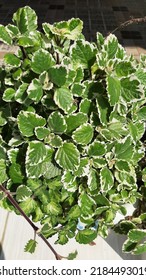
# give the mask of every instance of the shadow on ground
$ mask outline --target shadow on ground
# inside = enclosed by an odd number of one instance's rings
[[[3,250],[1,243],[0,244],[0,260],[5,260],[5,256]]]

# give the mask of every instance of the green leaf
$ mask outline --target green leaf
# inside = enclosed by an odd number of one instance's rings
[[[137,245],[138,244],[131,241],[128,239],[124,242],[124,243],[122,247],[122,251],[128,253],[134,250]]]
[[[106,125],[108,121],[108,118],[110,110],[110,106],[107,100],[103,95],[99,94],[97,96],[97,104],[96,102],[98,111],[100,122],[104,125]]]
[[[44,234],[42,235],[46,237],[44,238],[48,238],[47,239],[51,237],[58,232],[56,231],[58,230],[51,228],[48,224],[44,224],[44,225],[41,230],[41,234]]]
[[[32,197],[28,198],[24,201],[19,204],[21,208],[25,213],[25,214],[29,216],[31,214],[34,212],[37,206],[37,202],[32,198],[30,198]]]
[[[43,162],[46,158],[47,157],[49,156],[51,159],[53,151],[49,146],[46,147],[44,143],[39,141],[34,140],[36,141],[32,141],[29,143],[26,155],[26,163],[32,165],[36,165]]]
[[[28,95],[28,97],[34,101],[36,103],[38,103],[41,99],[43,95],[43,91],[42,86],[39,80],[35,78],[36,79],[33,79],[28,87],[27,91]]]
[[[133,229],[129,231],[128,236],[129,240],[134,243],[137,242],[141,241],[145,236],[146,238],[146,231],[141,229]]]
[[[123,171],[130,172],[130,168],[128,162],[127,161],[119,160],[117,162],[116,160],[115,166],[119,171]]]
[[[86,41],[80,40],[78,40],[72,45],[71,50],[71,60],[76,70],[79,67],[81,67],[85,69],[87,69],[91,67],[95,60],[95,50],[94,45]]]
[[[5,160],[6,160],[6,149],[2,146],[0,144],[0,159]]]
[[[114,230],[116,233],[123,234],[127,235],[130,230],[136,228],[136,226],[133,222],[126,220],[125,221],[121,221],[121,222],[114,226]]]
[[[144,106],[140,108],[137,113],[136,113],[139,120],[144,120],[145,122],[146,118],[146,106]]]
[[[29,37],[25,36],[21,36],[21,38],[20,36],[18,42],[19,46],[25,47],[25,48],[34,46],[34,44],[33,40]]]
[[[5,125],[7,122],[6,117],[5,119],[4,113],[2,108],[0,108],[0,127]],[[2,111],[1,112],[1,110],[2,110]]]
[[[71,172],[67,171],[66,170],[63,174],[62,179],[61,177],[61,181],[62,183],[64,188],[70,192],[75,192],[75,191],[77,188],[76,178]]]
[[[73,97],[69,89],[65,88],[61,87],[63,88],[59,88],[55,90],[54,99],[54,100],[56,104],[61,109],[66,113],[68,113],[71,108],[73,104]]]
[[[19,36],[19,30],[16,26],[12,24],[9,24],[5,27],[8,33],[9,33],[12,38],[15,38],[18,34]]]
[[[8,178],[7,176],[6,169],[6,164],[4,159],[0,159],[0,184],[4,183]]]
[[[144,70],[140,68],[140,70],[139,68],[136,72],[136,75],[140,82],[145,86],[146,86],[146,72],[144,71],[142,71]]]
[[[37,18],[36,14],[34,10],[27,6],[26,6],[22,8],[19,8],[15,14],[13,16],[13,22],[15,23],[19,30],[22,34],[24,33],[33,31],[37,29]]]
[[[71,88],[72,94],[77,97],[83,97],[84,95],[85,88],[84,85],[83,85],[80,83],[73,83],[72,87]]]
[[[95,230],[89,229],[85,229],[81,231],[78,231],[77,235],[76,236],[76,241],[81,244],[88,244],[94,240],[97,236],[97,232]]]
[[[142,98],[141,97],[142,95],[139,88],[139,81],[136,79],[130,80],[130,78],[125,78],[121,80],[121,97],[127,102],[132,102],[136,99]]]
[[[15,93],[15,100],[21,104],[25,103],[25,102],[27,98],[26,89],[27,91],[28,85],[27,83],[22,83],[19,87]]]
[[[22,173],[21,166],[21,165],[17,163],[14,163],[10,166],[9,171],[9,175],[11,179],[13,182],[13,183],[17,183],[21,184],[23,181],[24,177]]]
[[[25,185],[21,185],[17,188],[16,193],[16,199],[19,203],[20,202],[25,200],[32,195],[32,191],[26,186]]]
[[[82,192],[79,198],[79,204],[81,211],[81,217],[92,217],[94,213],[93,208],[95,205],[95,201],[87,194],[83,192],[83,194]]]
[[[109,209],[109,206],[102,206],[98,207],[95,211],[95,215],[99,215],[99,216],[104,212]]]
[[[88,124],[84,124],[80,126],[73,132],[72,137],[75,142],[79,144],[85,145],[89,143],[89,141],[90,143],[93,137],[93,128],[90,124],[86,123]]]
[[[101,168],[107,165],[107,162],[105,158],[100,157],[96,157],[92,159],[92,161],[93,167],[97,168]]]
[[[50,37],[50,32],[55,35],[57,35],[63,38],[68,38],[66,39],[74,40],[78,39],[81,33],[83,27],[83,23],[80,19],[76,18],[73,18],[67,21],[64,21],[58,22],[53,25],[46,23],[43,24],[43,28],[45,33],[46,33],[47,37]]]
[[[104,142],[97,141],[99,140],[94,140],[88,147],[88,154],[89,156],[94,158],[95,157],[106,155],[105,154],[107,150],[106,145]]]
[[[59,148],[55,156],[55,159],[58,164],[64,169],[70,171],[74,171],[78,168],[80,161],[80,154],[78,150],[74,144],[72,143],[70,143],[64,142],[62,146],[62,147]]]
[[[12,41],[11,37],[4,26],[0,24],[0,41],[1,41],[6,44],[9,45],[13,44],[12,43]]]
[[[100,188],[100,182],[98,174],[96,170],[92,168],[89,173],[88,176],[87,184],[90,191],[99,190]]]
[[[83,101],[80,102],[80,112],[81,112],[85,114],[89,114],[91,110],[91,101],[89,99],[85,98],[81,100]]]
[[[26,111],[20,111],[20,113],[18,115],[17,120],[19,129],[23,136],[29,137],[34,135],[34,130],[36,127],[43,126],[46,124],[46,120],[42,117],[34,113]]]
[[[43,164],[44,172],[44,174],[43,172],[45,178],[48,179],[54,178],[60,175],[61,175],[61,170],[62,169],[58,168],[58,166],[51,162],[48,161],[50,160],[46,160]]]
[[[80,216],[81,210],[80,212],[80,207],[78,205],[75,205],[69,210],[68,214],[68,218],[71,219],[78,219]]]
[[[53,147],[56,148],[60,148],[58,147],[62,146],[62,142],[63,142],[61,137],[58,135],[53,134],[55,133],[50,133],[48,137],[45,138],[45,142],[49,144]]]
[[[75,171],[74,175],[78,177],[87,176],[88,176],[89,170],[89,159],[86,157],[84,157],[80,159],[80,165],[78,169],[76,170],[78,171]]]
[[[67,127],[64,116],[60,113],[60,112],[56,111],[52,113],[51,113],[48,119],[48,123],[49,129],[53,132],[57,134],[61,134],[65,132],[67,128]]]
[[[53,201],[51,201],[51,202],[44,206],[44,209],[45,213],[52,215],[58,216],[59,215],[62,213],[62,209],[61,205]]]
[[[47,51],[43,49],[40,49],[34,53],[32,57],[32,61],[31,65],[32,71],[38,74],[40,74],[45,71],[49,70],[49,68],[53,66],[55,63],[55,62],[51,54]]]
[[[121,91],[120,81],[115,77],[110,76],[112,75],[108,75],[107,78],[107,91],[109,99],[109,102],[111,106],[113,106],[118,103],[120,96],[120,89]]]
[[[60,231],[58,234],[58,238],[56,242],[55,243],[55,244],[59,244],[63,245],[67,243],[68,241],[68,237],[66,236],[66,232],[64,232]]]
[[[37,245],[38,244],[36,240],[30,239],[25,246],[24,251],[27,252],[32,253],[30,254],[34,253]]]
[[[9,65],[15,67],[19,67],[21,65],[21,61],[20,60],[15,54],[8,53],[6,54],[5,54],[4,58],[4,62]]]
[[[74,252],[69,254],[67,257],[68,260],[72,260],[76,258],[78,254],[78,252],[76,251]]]
[[[145,242],[142,244],[137,245],[135,249],[133,251],[134,256],[135,255],[139,255],[145,253],[146,251],[146,242]]]
[[[82,113],[78,112],[80,113],[77,113],[65,116],[66,123],[67,125],[67,129],[66,133],[70,133],[78,127],[83,124],[87,122],[88,118],[86,114]]]
[[[48,128],[44,127],[36,127],[35,130],[36,137],[40,140],[42,140],[46,138],[50,133],[50,130]]]
[[[118,41],[115,35],[111,34],[106,38],[104,45],[104,48],[107,54],[107,58],[110,59],[114,58],[118,48]]]
[[[49,166],[51,163],[52,157],[54,150],[52,149],[48,146],[41,142],[37,141],[33,141],[29,143],[29,144],[26,155],[26,173],[29,178],[38,178],[42,176],[43,175],[47,174]],[[58,172],[58,169],[57,170]],[[56,173],[56,170],[55,171]]]
[[[7,102],[11,102],[14,101],[15,94],[15,90],[14,89],[10,87],[11,88],[8,88],[4,91],[2,99]]]
[[[115,150],[116,158],[122,160],[127,160],[127,161],[131,160],[131,159],[133,155],[133,145],[132,145],[130,137],[128,137],[116,143],[115,144]]]
[[[67,71],[65,67],[61,65],[56,65],[52,67],[51,67],[48,72],[49,73],[49,77],[52,83],[53,83],[59,87],[62,87],[65,83],[66,81]]]
[[[102,169],[100,173],[100,180],[102,192],[106,192],[106,193],[113,187],[114,183],[114,178],[112,172],[106,167],[102,168]]]

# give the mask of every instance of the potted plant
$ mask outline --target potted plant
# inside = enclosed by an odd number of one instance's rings
[[[98,32],[96,42],[87,42],[82,34],[83,22],[79,19],[73,19],[52,24],[43,23],[41,32],[37,30],[37,16],[34,10],[27,6],[18,10],[13,16],[13,23],[6,26],[0,25],[0,40],[9,45],[14,45],[18,48],[15,54],[9,53],[5,55],[2,67],[0,69],[1,92],[0,123],[0,171],[1,206],[22,215],[50,248],[57,259],[61,258],[46,239],[56,234],[56,243],[64,245],[72,238],[82,244],[92,243],[98,235],[106,238],[111,228],[118,233],[127,235],[127,240],[123,246],[123,251],[138,254],[146,252],[146,243],[142,241],[146,235],[146,212],[145,208],[146,194],[145,187],[146,177],[144,137],[146,114],[146,56],[142,55],[139,62],[131,56],[129,57],[115,36],[111,34],[105,38]],[[32,253],[35,249],[37,243],[35,239],[30,239],[24,249]],[[136,208],[131,214],[127,216],[127,204],[132,206],[136,204]],[[120,220],[116,221],[118,213],[122,214]],[[40,229],[35,225],[36,221],[40,223]],[[68,257],[71,258],[75,257],[76,253]]]

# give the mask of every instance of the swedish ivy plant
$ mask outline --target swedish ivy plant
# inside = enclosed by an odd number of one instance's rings
[[[91,243],[99,235],[106,238],[110,228],[121,234],[127,234],[127,239],[123,246],[123,251],[138,254],[146,252],[146,243],[143,239],[146,235],[146,172],[144,138],[146,114],[146,55],[141,55],[140,62],[126,54],[124,49],[118,42],[117,38],[112,34],[105,38],[99,32],[95,42],[87,42],[82,33],[83,23],[79,18],[52,24],[42,23],[42,32],[37,30],[37,17],[35,11],[27,6],[18,10],[13,16],[13,23],[6,26],[0,25],[0,40],[6,44],[16,46],[16,53],[6,53],[0,71],[0,161],[1,207],[23,215],[49,247],[58,259],[59,257],[46,239],[56,235],[56,243],[64,245],[73,237],[78,243],[85,244]],[[34,252],[37,243],[35,239],[30,239],[25,247],[25,251]],[[127,216],[126,204],[136,205],[135,211],[131,216]],[[123,214],[121,220],[115,224],[117,213]],[[40,223],[40,228],[35,226],[36,221]],[[68,257],[75,257],[76,252]]]

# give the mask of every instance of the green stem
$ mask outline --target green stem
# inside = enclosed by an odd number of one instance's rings
[[[20,207],[19,205],[12,196],[10,192],[7,190],[6,190],[4,186],[0,185],[0,190],[6,195],[8,199],[11,203],[19,212],[25,219],[30,225],[33,229],[34,231],[45,243],[53,253],[55,256],[56,260],[61,260],[62,258],[63,257],[59,255],[48,241],[43,235],[43,234],[38,231],[39,229],[29,218]]]

